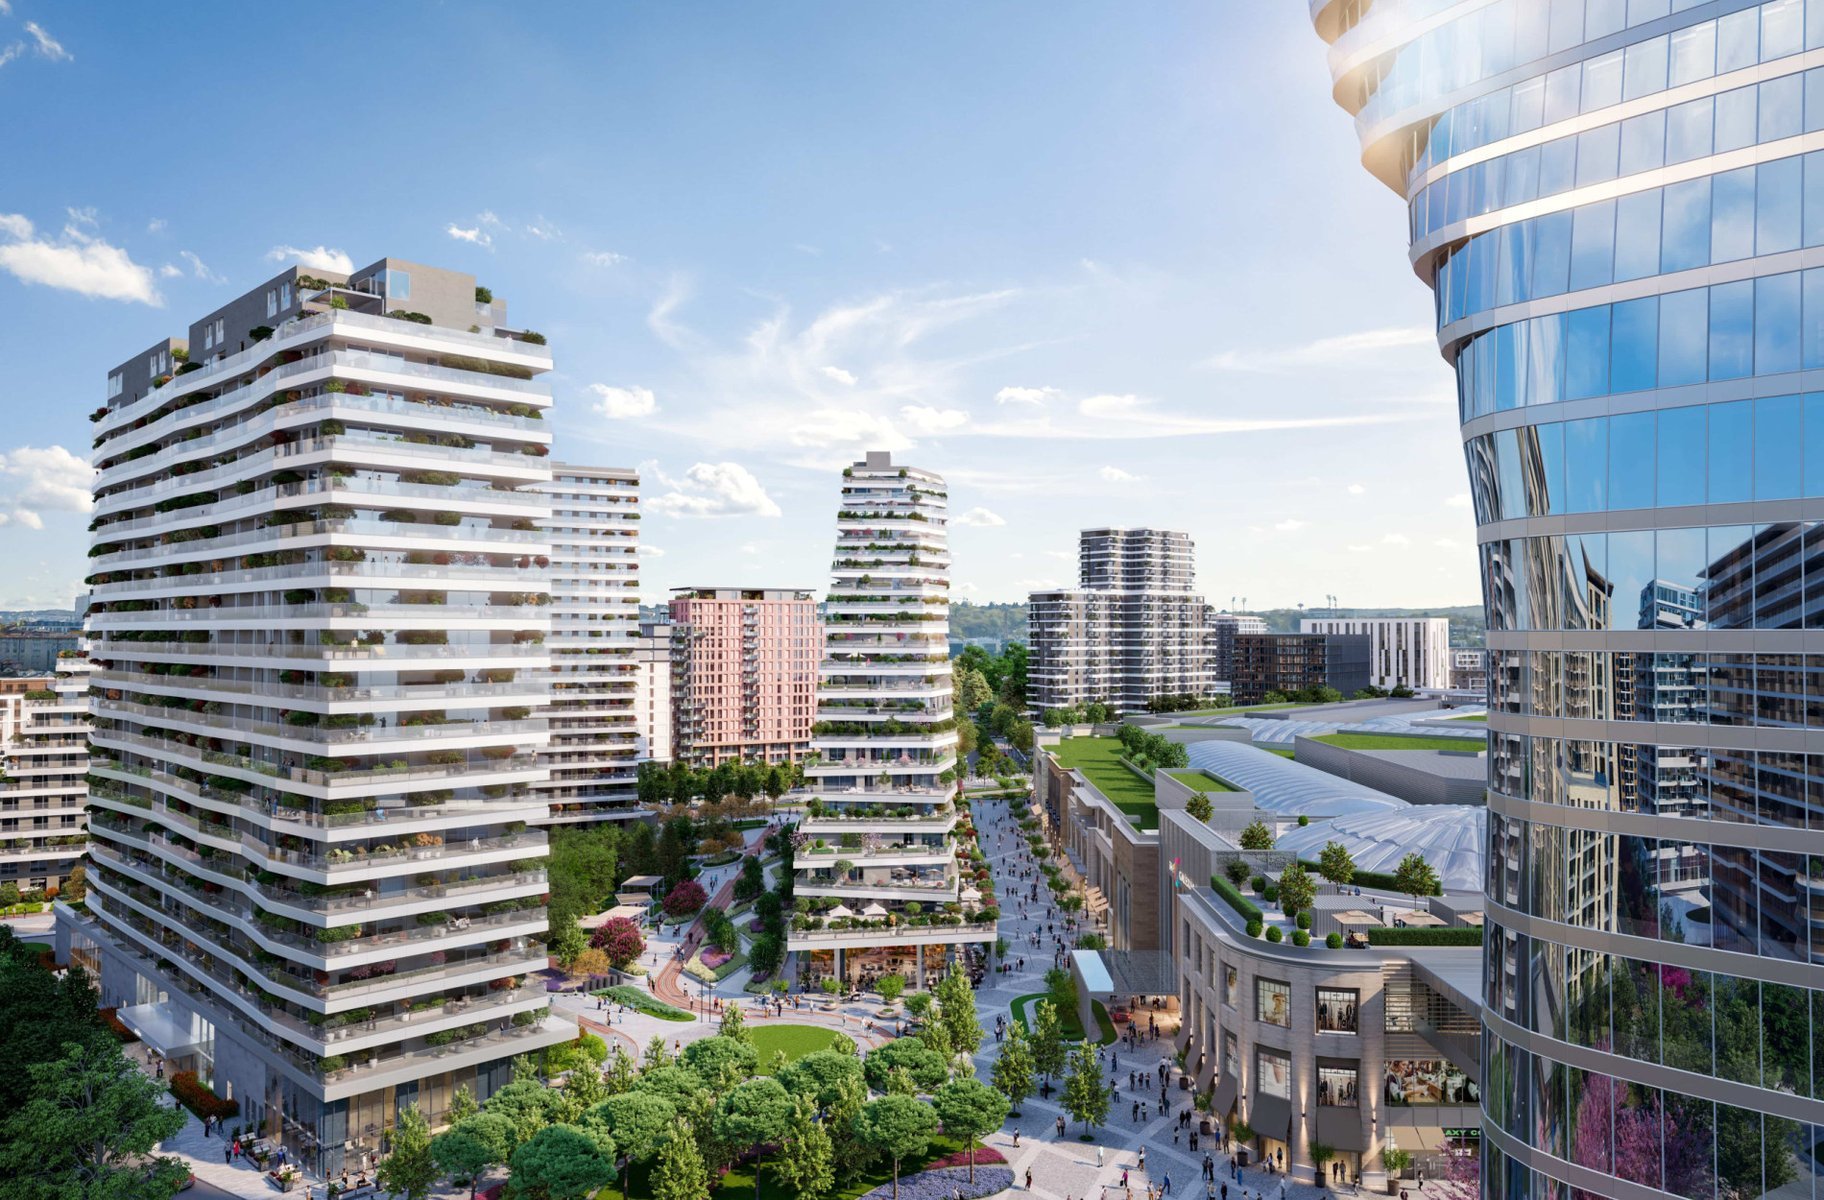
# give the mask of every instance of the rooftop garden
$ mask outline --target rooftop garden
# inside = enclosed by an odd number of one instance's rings
[[[1081,771],[1087,779],[1125,815],[1143,828],[1157,828],[1157,814],[1152,783],[1121,761],[1123,749],[1119,741],[1112,737],[1075,737],[1062,739],[1054,752],[1063,767]]]
[[[1433,736],[1412,736],[1393,734],[1333,733],[1312,739],[1349,750],[1426,750],[1477,751],[1484,747],[1472,738]]]
[[[1240,790],[1221,778],[1199,768],[1182,768],[1169,771],[1171,775],[1193,789],[1208,792],[1231,792]]]

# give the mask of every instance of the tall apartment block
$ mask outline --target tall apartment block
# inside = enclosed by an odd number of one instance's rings
[[[1031,593],[1028,614],[1030,644],[1029,689],[1035,709],[1070,708],[1100,700],[1124,713],[1144,711],[1149,699],[1172,695],[1207,695],[1214,691],[1213,633],[1206,601],[1190,590],[1194,576],[1194,549],[1188,534],[1167,530],[1102,528],[1082,531],[1079,546],[1079,587]]]
[[[55,675],[0,679],[0,882],[13,882],[22,892],[61,886],[85,853],[88,752],[88,662],[79,650],[69,650],[56,660]]]
[[[1256,616],[1213,611],[1207,617],[1212,636],[1213,675],[1219,683],[1229,683],[1234,679],[1236,639],[1245,634],[1263,635],[1269,632],[1265,619]]]
[[[1824,4],[1817,1],[1393,3],[1317,0],[1310,13],[1328,47],[1335,97],[1356,119],[1364,165],[1408,206],[1411,265],[1434,292],[1439,352],[1456,371],[1460,423],[1478,535],[1489,644],[1489,860],[1484,1027],[1484,1195],[1504,1200],[1553,1195],[1714,1198],[1794,1194],[1815,1186],[1814,1131],[1824,1120],[1816,1046],[1824,1046],[1824,931],[1814,899],[1824,839],[1824,774],[1812,677],[1824,647],[1818,526],[1824,410],[1811,372],[1824,366],[1824,276],[1817,260],[1824,189],[1818,67],[1824,60]],[[1597,894],[1600,904],[1572,909],[1566,894]]]
[[[639,749],[638,704],[638,475],[632,469],[553,464],[551,483],[530,488],[548,497],[552,512],[549,520],[551,595],[549,742],[544,751],[550,779],[539,789],[549,802],[548,824],[575,824],[640,817],[635,785]]]
[[[1441,690],[1450,687],[1451,654],[1448,618],[1367,617],[1359,618],[1301,618],[1300,632],[1367,636],[1370,640],[1370,682],[1375,686]]]
[[[725,587],[677,587],[670,602],[672,733],[676,758],[693,766],[712,767],[724,762],[791,763],[809,754],[823,636],[815,599],[809,590]]]
[[[348,275],[288,270],[115,368],[97,411],[90,618],[93,694],[90,880],[86,908],[58,905],[58,948],[99,964],[103,1000],[175,1069],[192,1069],[239,1106],[241,1122],[287,1144],[294,1159],[329,1174],[379,1144],[402,1106],[414,1102],[438,1125],[459,1086],[483,1098],[509,1079],[513,1057],[575,1037],[575,1025],[551,1015],[542,983],[546,834],[526,828],[544,818],[547,680],[552,506],[545,339],[507,326],[505,305],[460,273],[387,258]]]
[[[644,622],[640,624],[635,651],[636,673],[635,703],[640,761],[670,762],[673,757],[671,723],[671,631],[668,623]]]
[[[920,468],[895,465],[887,452],[871,452],[843,473],[817,714],[819,730],[805,766],[807,817],[798,825],[806,845],[797,853],[795,895],[812,907],[794,918],[787,945],[844,977],[863,963],[905,970],[909,979],[923,979],[927,949],[993,942],[996,927],[975,917],[981,897],[961,879],[955,839],[958,756],[947,634],[949,571],[946,486],[942,477]]]
[[[1371,641],[1365,634],[1264,633],[1238,635],[1235,640],[1235,666],[1231,689],[1235,704],[1259,704],[1269,692],[1288,694],[1312,687],[1329,687],[1341,692],[1346,699],[1368,685]]]

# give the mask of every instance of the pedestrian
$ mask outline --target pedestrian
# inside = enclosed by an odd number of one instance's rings
[[[1032,1191],[1032,1170],[1029,1167],[1025,1173],[1025,1190]]]
[[[1162,1186],[1164,1195],[1169,1196],[1172,1192],[1172,1183],[1170,1175],[1168,1171],[1163,1177]]]
[[[1097,1166],[1099,1170],[1104,1166],[1104,1147],[1098,1143],[1097,1148]]]
[[[1012,1140],[1013,1146],[1017,1148],[1020,1143],[1020,1131],[1016,1128],[1012,1134]]]
[[[1146,1168],[1146,1150],[1144,1144],[1139,1148],[1138,1163],[1139,1167],[1143,1172]]]

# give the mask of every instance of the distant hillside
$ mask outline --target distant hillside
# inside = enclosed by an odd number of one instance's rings
[[[1023,641],[1027,640],[1027,605],[1020,603],[999,603],[977,604],[966,601],[952,602],[949,612],[949,630],[952,637],[961,638],[989,637],[1014,639]]]

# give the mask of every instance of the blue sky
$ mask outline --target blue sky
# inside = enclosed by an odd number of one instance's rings
[[[0,350],[9,366],[0,395],[0,608],[69,603],[84,572],[87,414],[103,395],[106,368],[272,273],[275,255],[395,256],[473,271],[554,347],[557,453],[567,460],[644,468],[644,596],[703,581],[825,587],[839,466],[875,447],[950,477],[958,596],[997,601],[1073,580],[1075,530],[1104,523],[1188,528],[1198,541],[1200,586],[1219,603],[1457,604],[1476,600],[1473,535],[1448,373],[1429,335],[1429,295],[1407,266],[1401,204],[1360,169],[1350,120],[1331,103],[1323,49],[1297,3],[587,4],[56,5],[46,0],[0,0]]]

